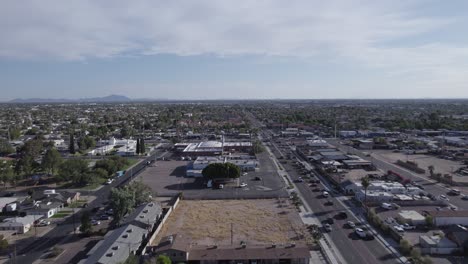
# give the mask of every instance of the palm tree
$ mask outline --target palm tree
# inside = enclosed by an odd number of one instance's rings
[[[365,196],[364,203],[367,207],[367,190],[370,184],[369,178],[370,177],[366,176],[362,178],[361,179],[361,184],[365,191]]]

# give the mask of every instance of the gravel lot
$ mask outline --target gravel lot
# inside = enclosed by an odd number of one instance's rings
[[[306,241],[308,235],[295,209],[287,199],[281,199],[281,203],[278,199],[257,199],[255,200],[220,200],[198,201],[182,200],[175,211],[170,217],[155,241],[155,245],[159,244],[160,239],[166,236],[173,234],[184,237],[184,240],[203,245],[210,245],[214,244],[223,245],[231,245],[231,227],[233,232],[234,244],[238,244],[241,241],[248,241],[253,244],[274,243],[285,243],[293,241]]]

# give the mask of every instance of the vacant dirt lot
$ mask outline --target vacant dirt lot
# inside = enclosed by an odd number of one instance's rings
[[[388,161],[394,163],[399,159],[403,161],[409,160],[417,163],[419,167],[426,170],[426,175],[429,175],[428,166],[433,165],[435,169],[435,173],[451,174],[458,169],[464,166],[459,162],[442,159],[435,157],[427,155],[420,154],[412,155],[408,155],[401,153],[394,153],[390,151],[381,151],[374,151],[377,153]],[[468,182],[468,177],[457,177],[465,179],[463,180]]]
[[[173,234],[178,234],[183,236],[184,238],[200,245],[209,245],[213,244],[224,245],[231,245],[231,227],[233,236],[234,244],[238,244],[241,241],[247,241],[252,244],[283,243],[294,241],[307,241],[305,230],[296,211],[285,199],[281,203],[277,200],[272,199],[270,200],[227,200],[181,201],[177,208],[169,218],[159,236],[155,241],[156,246],[161,238]]]

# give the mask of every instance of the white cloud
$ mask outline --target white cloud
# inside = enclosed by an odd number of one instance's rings
[[[88,58],[103,58],[128,55],[142,55],[166,53],[180,55],[213,54],[219,56],[232,56],[250,54],[290,56],[304,58],[312,58],[317,54],[339,62],[341,58],[351,59],[365,66],[390,69],[390,74],[401,75],[410,72],[422,72],[429,74],[448,72],[467,71],[468,48],[450,43],[423,41],[418,45],[405,45],[405,38],[416,38],[422,34],[445,28],[460,22],[453,18],[423,16],[417,13],[428,1],[351,1],[341,0],[251,1],[247,0],[225,1],[199,0],[164,1],[144,0],[129,1],[119,0],[97,1],[89,0],[71,1],[33,0],[17,1],[11,0],[0,3],[0,57],[30,59],[84,60]],[[391,43],[396,41],[402,41],[397,45]]]

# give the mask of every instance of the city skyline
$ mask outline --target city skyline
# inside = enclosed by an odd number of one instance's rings
[[[468,98],[468,63],[468,38],[462,33],[468,19],[464,11],[468,5],[465,1],[453,1],[448,5],[442,1],[402,1],[398,2],[350,1],[297,1],[287,4],[273,1],[257,2],[216,3],[204,1],[177,4],[153,1],[141,1],[136,4],[122,1],[102,2],[82,1],[73,3],[28,1],[21,3],[10,1],[1,4],[0,31],[3,40],[0,44],[0,101],[7,101],[17,98],[65,98],[70,99],[105,96],[115,94],[136,98],[195,100],[218,99],[283,99],[462,98]]]

